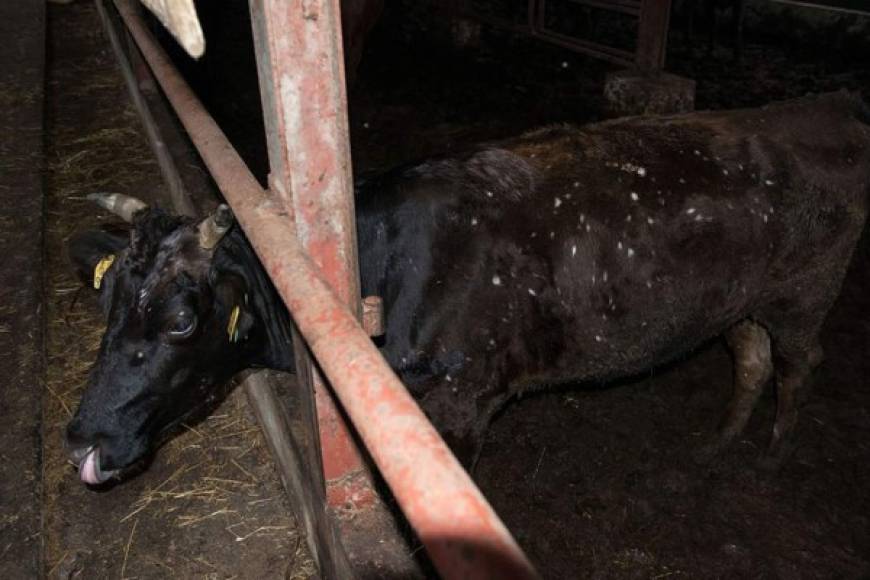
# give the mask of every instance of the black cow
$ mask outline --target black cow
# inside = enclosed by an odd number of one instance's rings
[[[735,357],[734,394],[718,433],[704,455],[717,451],[741,432],[765,383],[776,373],[778,408],[768,456],[774,464],[785,457],[808,373],[821,360],[818,331],[838,291],[866,217],[870,183],[870,129],[867,110],[858,96],[840,93],[787,102],[759,109],[618,120],[579,128],[553,127],[457,155],[406,166],[359,184],[356,202],[363,293],[383,296],[387,326],[382,352],[462,459],[473,464],[490,417],[511,398],[532,389],[569,382],[603,382],[639,373],[685,354],[712,337],[723,333]],[[116,198],[102,199],[134,222],[129,240],[102,233],[89,233],[72,243],[72,257],[89,279],[104,256],[116,255],[99,286],[109,324],[88,386],[67,437],[84,481],[96,484],[146,455],[173,426],[208,401],[233,374],[249,366],[292,367],[288,317],[241,231],[230,223],[225,211],[198,223]]]

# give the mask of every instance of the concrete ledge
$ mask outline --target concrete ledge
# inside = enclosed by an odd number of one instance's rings
[[[632,70],[624,70],[608,74],[605,82],[604,93],[607,105],[607,113],[612,116],[623,116],[649,114],[663,114],[689,112],[694,110],[696,82],[693,80],[666,73],[650,74]]]

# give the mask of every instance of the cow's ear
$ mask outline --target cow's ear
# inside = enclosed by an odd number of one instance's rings
[[[218,320],[225,324],[225,330],[227,341],[234,343],[245,341],[254,325],[255,321],[249,302],[246,284],[243,278],[234,274],[225,273],[219,275],[214,285],[215,301],[215,308]]]
[[[78,276],[85,285],[99,290],[103,276],[117,254],[129,244],[129,232],[119,231],[88,230],[75,234],[68,243],[68,254]]]

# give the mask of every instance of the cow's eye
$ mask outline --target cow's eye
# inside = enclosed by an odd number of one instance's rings
[[[189,337],[196,330],[197,319],[194,313],[188,310],[180,310],[168,319],[165,329],[170,338],[177,339],[181,339]]]

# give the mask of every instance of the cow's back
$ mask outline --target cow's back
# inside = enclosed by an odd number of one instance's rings
[[[363,255],[363,276],[372,288],[387,289],[387,356],[399,369],[412,367],[420,375],[513,373],[524,384],[628,375],[678,355],[746,317],[763,318],[766,306],[801,291],[811,304],[832,302],[865,218],[870,170],[870,133],[860,99],[844,93],[807,98],[754,110],[624,119],[580,128],[552,127],[466,155],[404,169],[380,184],[378,217],[370,221],[385,231],[382,255],[390,264],[372,272]],[[837,283],[811,284],[819,278]]]

